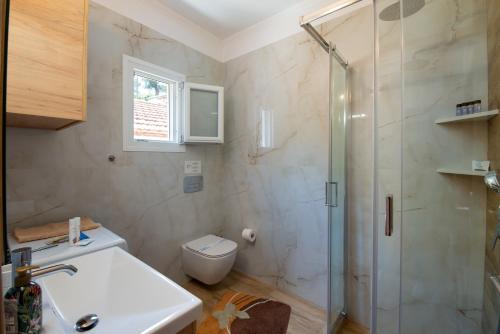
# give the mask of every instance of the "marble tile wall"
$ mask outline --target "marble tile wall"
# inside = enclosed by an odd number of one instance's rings
[[[89,40],[89,75],[88,122],[57,132],[8,128],[7,138],[8,220],[10,225],[28,225],[60,220],[72,215],[89,215],[125,238],[133,254],[177,281],[183,281],[179,260],[180,245],[187,240],[209,233],[221,233],[239,243],[240,251],[236,266],[240,270],[326,308],[327,274],[327,212],[324,206],[324,184],[328,174],[328,55],[304,32],[224,64],[221,64],[103,7],[92,4],[90,11]],[[122,75],[121,70],[122,54],[127,54],[186,74],[189,81],[223,85],[226,89],[226,141],[225,145],[190,145],[185,154],[171,153],[122,152],[122,124],[121,113]],[[372,189],[373,39],[371,8],[367,7],[357,12],[322,25],[321,32],[334,42],[351,64],[351,114],[357,116],[350,121],[349,180],[349,228],[348,309],[352,319],[369,327],[372,222]],[[183,160],[202,160],[206,187],[201,193],[187,195],[182,192]],[[263,148],[258,146],[261,110],[271,112],[273,121],[273,148]],[[253,246],[240,239],[242,227],[252,227],[258,231],[258,242]],[[113,164],[107,160],[109,153],[117,157]]]
[[[498,247],[492,251],[492,243],[498,222],[496,215],[500,202],[500,196],[492,191],[488,191],[487,195],[486,230],[486,250],[484,294],[484,304],[482,324],[482,334],[496,333],[499,329],[500,321],[500,295],[490,280],[490,276],[500,274],[500,252]],[[488,20],[488,52],[489,110],[500,109],[500,0],[487,0]],[[496,117],[489,122],[488,135],[488,157],[492,165],[492,169],[500,169],[500,118]]]
[[[324,206],[324,183],[328,176],[328,55],[305,33],[301,33],[226,63],[226,143],[224,147],[225,181],[223,194],[225,203],[224,234],[239,243],[240,249],[236,265],[237,269],[309,300],[322,307],[326,307],[327,275],[327,211]],[[372,225],[372,198],[371,193],[372,147],[373,85],[372,8],[366,7],[354,14],[333,20],[320,26],[321,33],[334,42],[340,51],[349,61],[351,69],[352,114],[358,116],[350,122],[349,177],[349,270],[346,276],[349,285],[348,306],[350,317],[368,327],[370,314],[370,285]],[[260,114],[263,110],[273,115],[273,148],[263,148],[259,143],[261,136]],[[253,245],[241,240],[241,231],[245,226],[257,230],[257,242]]]
[[[485,231],[486,193],[482,178],[444,175],[436,173],[438,167],[454,167],[470,171],[472,160],[487,160],[487,125],[483,123],[443,126],[433,124],[436,118],[454,115],[456,103],[479,99],[483,101],[483,108],[487,107],[488,95],[486,39],[486,9],[484,0],[441,0],[428,2],[420,12],[403,20],[404,57],[403,62],[404,79],[403,106],[403,149],[402,258],[401,277],[402,283],[401,332],[406,334],[433,333],[447,333],[452,334],[479,333],[482,313],[483,275]]]
[[[328,161],[328,57],[320,47],[303,32],[231,61],[224,65],[98,5],[90,5],[88,122],[57,132],[20,129],[7,129],[7,191],[9,226],[55,221],[74,215],[90,215],[127,239],[132,253],[174,279],[182,282],[178,249],[183,242],[205,234],[220,232],[240,244],[236,268],[321,306],[326,307],[327,271],[327,213],[323,204]],[[479,333],[482,303],[486,194],[480,179],[437,175],[437,167],[469,167],[470,160],[486,158],[486,126],[477,124],[444,128],[432,124],[437,117],[453,114],[455,103],[478,98],[487,101],[485,18],[484,0],[432,0],[415,16],[379,27],[379,107],[376,121],[380,188],[378,218],[383,217],[383,195],[388,192],[396,196],[396,235],[385,245],[379,274],[386,285],[379,286],[379,324],[393,324],[379,333],[390,334],[400,318],[402,333]],[[190,81],[226,86],[226,145],[190,145],[185,154],[134,153],[122,152],[121,89],[121,54],[128,54],[186,74]],[[320,26],[321,32],[334,42],[351,64],[351,114],[358,116],[350,121],[349,172],[349,233],[348,306],[350,317],[368,327],[370,323],[370,290],[372,223],[372,150],[373,92],[372,9],[368,7]],[[189,195],[182,193],[183,161],[203,160],[205,191]],[[261,112],[272,114],[273,147],[261,148]],[[259,238],[253,246],[240,239],[243,227],[256,228]],[[497,121],[490,123],[490,156],[495,166],[495,146]],[[490,70],[490,104],[498,102],[495,72]],[[487,272],[495,269],[494,254],[488,253]],[[399,49],[402,30],[405,38],[405,55],[402,61]],[[498,203],[489,195],[488,212]],[[398,66],[403,61],[406,76],[401,77]],[[113,164],[106,160],[109,153],[118,157]],[[488,237],[493,229],[489,213]],[[499,68],[492,59],[489,68]],[[401,297],[396,288],[402,283]],[[405,107],[401,113],[401,97]]]
[[[88,116],[87,122],[56,132],[37,130],[8,128],[7,133],[7,205],[9,226],[59,221],[69,216],[88,215],[125,238],[132,254],[179,282],[184,279],[179,263],[180,245],[184,242],[206,234],[221,232],[223,220],[222,210],[223,156],[222,147],[218,145],[189,145],[185,153],[168,153],[122,152],[122,53],[186,74],[188,80],[201,83],[222,85],[224,80],[224,65],[154,31],[98,5],[91,4],[89,17]],[[184,160],[201,160],[205,182],[203,191],[195,194],[184,194],[182,188]],[[116,162],[110,163],[107,158],[110,153],[116,156]]]
[[[384,196],[388,193],[395,194],[395,233],[391,238],[379,233],[378,310],[378,332],[386,334],[395,333],[413,334],[422,333],[479,333],[482,313],[483,276],[486,194],[482,179],[468,176],[441,175],[435,171],[442,167],[470,170],[472,160],[487,159],[487,129],[484,123],[459,124],[444,126],[434,124],[436,118],[455,115],[455,104],[480,98],[486,108],[488,86],[487,79],[485,10],[484,1],[468,0],[429,0],[420,11],[400,21],[378,21],[380,56],[378,60],[379,98],[380,103],[377,107],[377,160],[379,191],[377,197],[379,230],[383,228],[384,208]],[[381,1],[378,12],[391,2]]]

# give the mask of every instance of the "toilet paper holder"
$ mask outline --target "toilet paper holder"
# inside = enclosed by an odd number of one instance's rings
[[[242,238],[247,241],[253,243],[256,241],[256,233],[253,229],[245,228],[242,232]]]

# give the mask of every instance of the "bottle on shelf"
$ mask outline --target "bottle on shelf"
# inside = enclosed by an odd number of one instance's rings
[[[468,102],[467,107],[467,114],[469,114],[469,115],[474,113],[474,102]]]
[[[478,113],[482,111],[482,107],[481,100],[476,100],[474,103],[474,113]]]

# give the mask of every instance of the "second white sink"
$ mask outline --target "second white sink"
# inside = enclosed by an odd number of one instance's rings
[[[78,270],[77,274],[71,276],[61,273],[38,280],[43,290],[45,300],[49,302],[65,333],[76,333],[74,326],[77,320],[88,314],[96,314],[99,318],[98,326],[86,333],[125,334],[147,334],[151,333],[174,334],[199,318],[202,311],[202,304],[200,300],[175,283],[120,248],[115,247],[94,253],[66,260],[66,264],[74,265]]]

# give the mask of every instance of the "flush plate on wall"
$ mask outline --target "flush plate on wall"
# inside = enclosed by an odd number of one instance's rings
[[[185,161],[184,172],[185,174],[190,175],[201,175],[202,173],[202,166],[201,161]]]
[[[203,190],[203,176],[201,175],[197,175],[195,176],[185,176],[184,179],[183,183],[184,189],[184,193],[193,193],[198,192]]]

